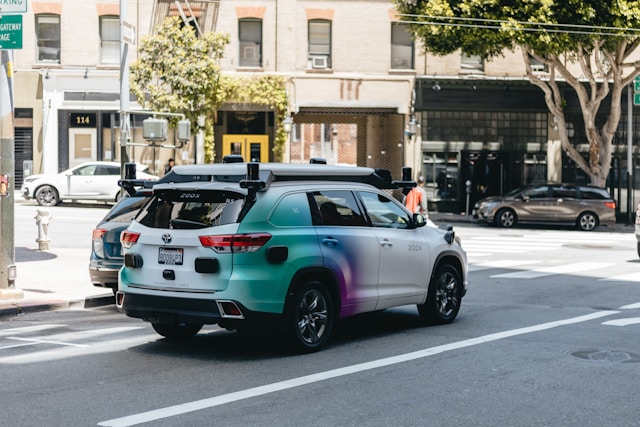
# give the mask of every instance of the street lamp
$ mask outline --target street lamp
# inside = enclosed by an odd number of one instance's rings
[[[418,124],[415,118],[415,116],[411,116],[410,120],[405,129],[405,133],[409,138],[411,141],[413,138],[417,133]]]
[[[283,152],[285,156],[284,161],[288,163],[291,159],[291,144],[290,139],[291,133],[293,129],[293,121],[290,115],[286,114],[288,115],[282,120],[281,124],[284,131],[286,135],[285,144],[286,150]]]
[[[292,118],[289,116],[287,116],[283,119],[282,124],[284,132],[288,135],[292,132],[293,122]]]

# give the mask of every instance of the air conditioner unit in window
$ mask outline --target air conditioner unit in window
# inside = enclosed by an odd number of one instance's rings
[[[325,56],[311,56],[311,65],[313,69],[324,69],[328,68],[328,58]]]

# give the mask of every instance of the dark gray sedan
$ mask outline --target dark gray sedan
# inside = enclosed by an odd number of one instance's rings
[[[616,204],[605,188],[557,183],[546,183],[526,186],[514,189],[502,196],[493,196],[482,199],[475,204],[472,215],[475,219],[507,228],[513,226],[517,223],[527,223],[574,224],[579,230],[588,231],[594,230],[599,225],[615,224],[616,218]]]

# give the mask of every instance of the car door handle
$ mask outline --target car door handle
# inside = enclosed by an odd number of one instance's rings
[[[322,239],[322,243],[328,246],[332,246],[337,245],[339,241],[336,239],[332,237],[326,237]]]
[[[386,240],[381,241],[380,244],[381,246],[386,247],[392,247],[393,245],[394,244],[390,241],[385,239]]]

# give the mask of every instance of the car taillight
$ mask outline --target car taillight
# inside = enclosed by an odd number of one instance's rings
[[[219,253],[231,253],[254,252],[261,248],[271,237],[271,235],[267,233],[256,233],[252,234],[215,235],[203,236],[199,236],[199,240],[204,247],[209,247]]]
[[[613,201],[609,202],[604,202],[605,207],[612,208],[610,209],[615,209],[616,207],[616,203]]]
[[[104,250],[103,239],[104,234],[108,231],[105,229],[101,229],[97,228],[92,231],[92,238],[93,250],[96,256],[104,258]]]
[[[120,240],[123,247],[127,249],[131,248],[137,241],[140,237],[140,233],[133,232],[125,230],[125,231],[121,233],[121,235]]]

